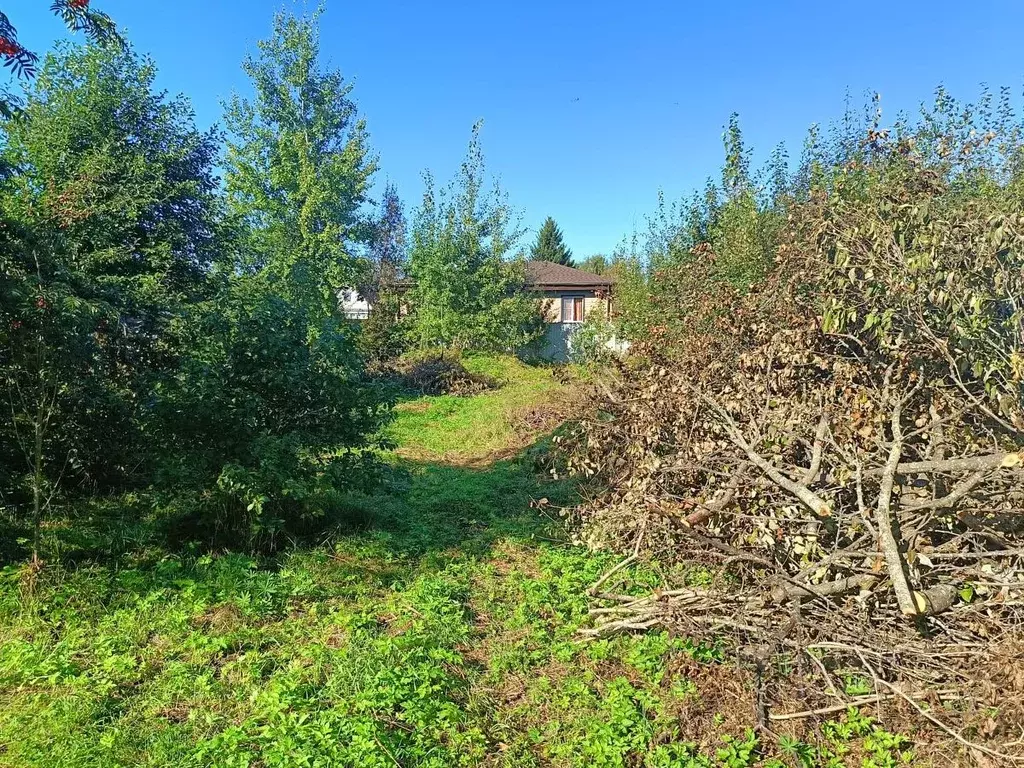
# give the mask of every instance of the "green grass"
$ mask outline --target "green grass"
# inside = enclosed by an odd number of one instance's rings
[[[389,427],[388,436],[397,443],[399,455],[430,460],[459,461],[478,459],[519,447],[524,436],[517,424],[516,415],[524,409],[549,403],[566,389],[555,379],[552,368],[529,366],[511,356],[498,357],[477,355],[464,357],[463,363],[469,371],[491,377],[500,383],[500,388],[472,397],[461,397],[447,395],[417,398],[398,403],[395,420]]]
[[[542,496],[555,508],[575,501],[572,485],[542,481],[528,462],[514,459],[473,467],[396,459],[388,482],[374,494],[352,495],[336,532],[321,543],[262,560],[233,552],[170,551],[145,536],[146,522],[132,506],[96,508],[92,521],[94,534],[118,530],[115,556],[102,557],[70,538],[27,594],[24,568],[14,563],[0,575],[0,767],[93,768],[116,766],[433,766],[555,766],[684,768],[802,765],[900,765],[907,743],[855,713],[832,722],[812,745],[799,741],[765,743],[735,726],[713,697],[715,670],[726,670],[718,650],[659,632],[580,644],[575,631],[587,621],[586,589],[616,558],[567,545],[558,525],[530,505]],[[517,380],[505,390],[458,404],[464,430],[476,431],[484,412],[503,419],[524,401],[541,402],[555,391],[545,371],[515,371]],[[459,441],[458,428],[446,423],[399,422],[417,452],[447,455]],[[681,714],[696,703],[711,708],[716,726],[688,733]],[[497,450],[491,441],[472,442],[479,456]],[[639,584],[656,580],[652,573],[633,572]],[[705,670],[692,680],[685,670]]]

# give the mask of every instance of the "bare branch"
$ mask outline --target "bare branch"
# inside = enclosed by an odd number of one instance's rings
[[[879,542],[885,558],[889,574],[901,612],[905,615],[917,615],[917,610],[906,571],[906,565],[894,532],[891,510],[891,499],[896,474],[903,448],[901,421],[903,400],[894,405],[890,421],[893,434],[892,444],[883,474],[875,511],[875,520],[878,530]]]

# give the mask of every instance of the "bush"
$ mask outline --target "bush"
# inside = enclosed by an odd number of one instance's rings
[[[363,376],[361,362],[347,325],[330,320],[311,328],[305,309],[262,289],[258,280],[242,279],[226,287],[220,299],[196,307],[180,329],[186,352],[180,368],[159,384],[151,426],[161,446],[158,484],[183,509],[206,518],[217,531],[246,538],[253,546],[271,545],[278,532],[308,526],[332,508],[338,493],[371,482],[376,461],[372,449],[389,410]]]
[[[570,362],[583,365],[592,364],[606,364],[617,358],[623,348],[619,340],[616,328],[603,311],[592,311],[585,320],[573,333],[569,341],[569,354]]]
[[[359,323],[358,348],[371,366],[378,367],[397,358],[407,350],[409,345],[407,324],[400,315],[401,311],[401,303],[399,297],[392,293],[380,293],[368,318]]]

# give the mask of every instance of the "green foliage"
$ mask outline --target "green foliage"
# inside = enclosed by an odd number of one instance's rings
[[[109,15],[90,7],[89,0],[53,0],[49,11],[59,17],[70,32],[83,32],[93,44],[119,46],[125,44]],[[5,13],[0,12],[0,60],[5,68],[9,69],[17,78],[30,78],[35,76],[39,55],[25,47],[19,42],[16,28]],[[5,87],[0,85],[0,118],[9,119],[20,113],[21,100]],[[8,166],[0,164],[0,169],[6,170]]]
[[[608,363],[616,357],[615,345],[617,334],[616,326],[608,318],[602,307],[589,313],[582,324],[574,330],[570,340],[570,360],[575,363],[587,365]]]
[[[750,175],[750,151],[745,144],[736,114],[731,117],[724,136],[725,160],[720,184],[709,180],[704,191],[679,202],[668,203],[660,193],[657,210],[649,219],[644,239],[635,238],[617,251],[616,323],[621,334],[633,340],[676,338],[700,319],[702,296],[738,291],[742,294],[762,280],[772,267],[790,197],[788,175],[784,155],[776,151],[763,175],[767,176],[766,193]]]
[[[571,250],[565,245],[562,232],[553,218],[547,217],[538,232],[536,240],[530,251],[530,259],[536,261],[547,261],[573,267],[573,259]]]
[[[263,273],[280,295],[303,305],[316,321],[335,313],[338,289],[358,284],[361,273],[352,244],[370,241],[372,234],[360,210],[376,163],[370,156],[366,128],[351,97],[351,87],[338,72],[320,67],[318,16],[298,18],[282,11],[275,15],[272,37],[259,43],[259,56],[246,59],[243,68],[252,81],[255,95],[252,101],[235,95],[226,107],[225,120],[230,136],[227,146],[225,182],[232,210],[246,222],[250,235],[242,268]]]
[[[575,266],[579,269],[597,275],[603,275],[611,273],[614,269],[615,265],[615,260],[603,254],[595,254],[585,258]]]
[[[369,274],[359,292],[375,307],[380,301],[381,295],[394,292],[398,279],[406,272],[407,262],[407,226],[403,207],[394,185],[389,183],[385,188],[377,217],[373,220],[370,246],[368,252]],[[386,311],[393,311],[397,317],[398,307],[388,307]]]
[[[484,192],[485,173],[477,123],[474,127],[467,156],[456,179],[446,190],[436,191],[430,174],[425,175],[426,186],[423,201],[414,218],[409,270],[416,283],[411,295],[411,335],[416,346],[503,351],[514,351],[536,340],[544,330],[539,304],[525,293],[523,263],[506,259],[522,232],[512,223],[512,212],[503,193],[496,185],[491,193]]]
[[[383,363],[396,359],[406,351],[409,345],[407,324],[402,317],[402,301],[398,295],[390,291],[379,291],[372,310],[366,319],[358,323],[358,348],[369,364],[379,366]]]
[[[230,282],[212,301],[195,307],[179,329],[186,352],[178,369],[158,384],[153,428],[162,446],[158,483],[177,499],[227,532],[247,536],[251,544],[268,543],[287,522],[293,525],[327,514],[341,491],[367,481],[375,459],[365,449],[370,447],[386,413],[377,391],[363,381],[361,362],[348,326],[332,319],[315,326],[304,308],[264,289],[261,280],[241,277]]]
[[[932,157],[923,138],[911,144],[879,142],[868,162],[855,171],[835,176],[829,197],[806,212],[821,222],[812,234],[820,243],[823,261],[821,282],[830,288],[822,298],[824,329],[834,333],[854,333],[879,354],[907,360],[916,369],[952,366],[959,382],[979,381],[997,411],[1004,418],[1024,423],[1020,408],[1024,382],[1024,310],[1018,305],[1024,286],[1024,196],[1011,168],[996,156],[991,167],[973,162],[964,169],[959,159],[984,150],[989,142],[969,138],[959,147],[954,136],[944,134],[934,139],[947,155]]]
[[[173,318],[206,290],[205,273],[220,242],[219,207],[212,167],[217,150],[214,134],[197,131],[188,102],[154,92],[155,67],[128,49],[65,46],[47,58],[19,119],[4,123],[3,163],[17,169],[0,190],[3,247],[0,261],[0,379],[4,400],[14,409],[14,423],[0,422],[0,465],[4,465],[18,506],[30,496],[38,520],[40,495],[50,504],[60,500],[61,485],[105,489],[144,474],[150,457],[141,430],[154,377],[174,366],[177,342],[172,331]],[[27,465],[33,470],[25,477],[19,468]]]
[[[716,756],[726,768],[747,768],[755,764],[760,744],[758,737],[752,730],[748,730],[743,739],[728,736],[724,737],[725,745],[717,751]]]
[[[301,529],[334,507],[338,494],[367,480],[374,461],[369,449],[386,413],[376,390],[365,383],[354,332],[336,319],[332,277],[356,269],[338,234],[354,221],[369,168],[361,157],[361,127],[343,142],[350,108],[336,76],[316,74],[313,24],[278,18],[278,37],[265,47],[269,58],[249,66],[258,81],[256,106],[238,102],[236,126],[259,134],[250,144],[238,145],[235,159],[249,151],[267,163],[232,164],[236,216],[228,219],[213,171],[218,136],[196,130],[189,104],[154,91],[155,67],[128,49],[64,47],[47,59],[19,119],[4,124],[3,162],[18,171],[5,179],[0,200],[3,230],[0,378],[4,399],[15,407],[14,423],[0,422],[0,490],[21,518],[27,509],[36,525],[51,506],[72,500],[62,489],[113,491],[152,485],[163,503],[193,517],[199,531],[257,546],[269,545],[284,526]],[[266,126],[291,125],[296,101],[270,102],[274,79],[283,69],[294,89],[316,85],[324,102],[305,115],[309,122],[278,133],[285,145],[258,148]],[[317,138],[317,150],[289,152],[311,137]],[[260,251],[288,240],[291,250]],[[266,193],[247,198],[239,188]],[[347,183],[351,196],[335,194]]]
[[[217,250],[219,201],[213,167],[218,151],[216,134],[197,130],[189,102],[155,91],[156,69],[153,62],[127,50],[64,45],[48,58],[30,93],[22,118],[5,124],[5,159],[19,171],[7,184],[5,195],[10,216],[36,232],[46,232],[54,250],[107,297],[127,304],[137,330],[146,335],[158,334],[164,309],[194,297]]]

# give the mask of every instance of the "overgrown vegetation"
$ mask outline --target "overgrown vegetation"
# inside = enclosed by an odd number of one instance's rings
[[[571,464],[579,473],[598,477],[609,490],[582,510],[585,540],[668,561],[719,562],[714,582],[699,587],[671,581],[643,600],[602,591],[593,636],[665,625],[711,638],[725,638],[758,673],[759,719],[764,727],[796,698],[823,712],[857,697],[836,682],[856,675],[948,736],[955,762],[973,756],[1010,761],[1021,754],[1015,735],[1023,719],[1021,625],[1021,466],[1024,456],[1021,409],[1024,275],[1020,183],[1021,132],[1005,102],[1000,110],[956,106],[942,95],[921,124],[868,125],[861,142],[842,142],[811,163],[814,172],[761,202],[744,189],[745,168],[733,125],[727,134],[726,199],[668,241],[671,264],[648,274],[653,294],[668,299],[656,318],[635,317],[640,353],[597,398],[601,416],[582,425]]]
[[[856,712],[841,713],[820,731],[777,743],[753,735],[749,708],[737,708],[732,696],[743,687],[717,649],[663,633],[579,644],[576,632],[589,623],[586,587],[614,562],[613,555],[592,553],[564,542],[556,510],[575,501],[573,486],[538,476],[530,456],[494,461],[494,444],[479,440],[482,425],[499,420],[536,438],[537,430],[517,421],[524,410],[555,401],[565,387],[513,360],[476,357],[466,365],[506,381],[502,390],[457,400],[464,413],[420,421],[421,406],[436,407],[446,399],[429,397],[409,401],[392,428],[402,458],[390,457],[386,483],[371,491],[346,493],[331,520],[336,529],[323,545],[296,547],[266,558],[175,544],[162,527],[162,511],[100,501],[46,532],[61,558],[41,573],[29,591],[18,566],[3,569],[0,587],[0,764],[15,766],[290,766],[304,764],[442,766],[777,766],[791,752],[813,762],[846,756],[895,766],[915,748],[909,741]],[[655,584],[657,573],[637,568],[629,573],[638,585]],[[514,451],[520,432],[491,435]]]
[[[498,382],[484,375],[471,372],[464,366],[458,353],[446,353],[442,351],[410,354],[397,361],[393,367],[399,385],[409,390],[423,394],[436,395],[473,395],[499,386]]]
[[[425,174],[426,188],[421,206],[414,216],[408,272],[416,283],[411,292],[411,336],[420,348],[444,347],[513,352],[538,340],[543,329],[539,304],[524,291],[523,263],[506,258],[523,234],[503,193],[496,183],[490,192],[485,191],[486,176],[479,139],[480,124],[475,125],[467,156],[456,179],[447,187],[437,192],[430,174]]]
[[[440,191],[431,180],[409,227],[393,185],[371,211],[376,159],[348,82],[320,61],[318,16],[275,15],[272,34],[242,66],[253,88],[225,105],[226,134],[197,130],[188,100],[157,91],[155,63],[135,52],[88,0],[59,0],[50,8],[91,43],[59,46],[39,66],[0,12],[0,59],[26,82],[24,99],[0,93],[0,395],[12,418],[0,421],[0,761],[2,766],[643,766],[647,768],[878,766],[1024,761],[1024,646],[1021,642],[1024,385],[1024,130],[1005,93],[960,106],[942,92],[918,122],[846,121],[828,142],[813,128],[794,173],[782,148],[755,174],[735,114],[726,128],[723,177],[679,205],[661,200],[645,237],[583,263],[616,278],[613,317],[590,316],[573,343],[586,368],[529,366],[520,359],[544,329],[540,302],[525,292],[523,260],[510,257],[523,233],[502,190],[488,188],[477,124],[461,171]],[[549,218],[532,255],[569,264],[571,254]],[[374,305],[365,321],[345,317],[338,303],[353,293]],[[632,356],[611,371],[610,342],[632,340]]]
[[[229,154],[226,201],[221,198],[213,169],[219,153],[217,134],[196,131],[188,102],[154,91],[155,66],[126,47],[64,46],[48,56],[18,118],[5,122],[4,163],[18,171],[5,180],[0,199],[3,228],[0,376],[13,421],[1,423],[5,506],[18,517],[31,516],[37,527],[45,514],[77,503],[85,494],[146,490],[216,536],[271,547],[279,531],[318,515],[340,489],[370,477],[366,453],[386,411],[365,382],[351,331],[337,318],[330,281],[356,270],[356,258],[346,251],[360,234],[351,228],[368,171],[365,162],[352,164],[351,105],[333,76],[317,73],[315,23],[278,16],[274,38],[263,46],[263,58],[248,65],[261,94],[316,86],[325,102],[305,115],[310,125],[293,127],[300,135],[320,137],[301,164],[324,185],[316,204],[308,180],[288,177],[278,166],[294,168],[293,141],[263,146],[272,107],[236,102],[230,122],[239,138]],[[287,193],[303,185],[303,206],[289,204]],[[339,197],[338,185],[352,187],[350,199]]]

